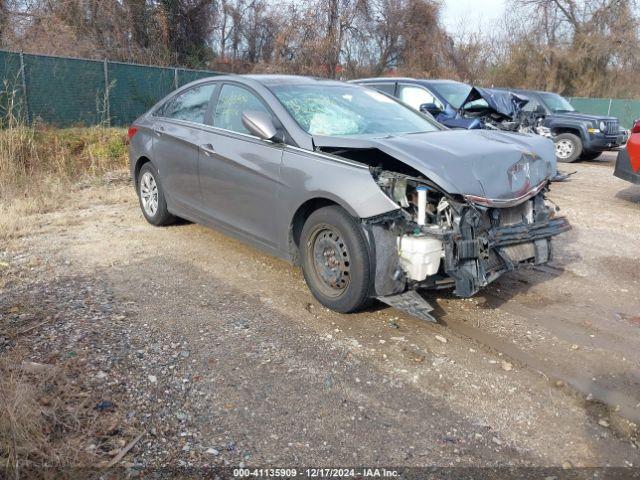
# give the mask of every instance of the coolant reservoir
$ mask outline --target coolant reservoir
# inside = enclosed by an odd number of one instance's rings
[[[399,250],[400,264],[406,272],[408,277],[413,280],[420,281],[425,280],[426,277],[437,273],[444,250],[442,241],[436,238],[420,236],[405,235],[398,238],[398,246]]]

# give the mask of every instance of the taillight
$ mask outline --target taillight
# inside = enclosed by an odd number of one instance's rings
[[[631,130],[631,133],[640,133],[640,119],[639,119],[635,121],[633,126]]]
[[[130,126],[132,127],[129,127],[127,135],[128,135],[129,140],[131,140],[138,130],[138,128],[134,126]]]

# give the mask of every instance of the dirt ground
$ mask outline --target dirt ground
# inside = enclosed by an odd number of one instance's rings
[[[640,188],[612,177],[614,155],[608,154],[598,160],[560,167],[578,172],[567,182],[553,185],[550,197],[571,221],[574,229],[558,237],[551,266],[508,274],[473,299],[429,295],[441,324],[429,324],[380,304],[359,314],[339,315],[319,306],[307,289],[300,270],[203,226],[185,223],[167,228],[153,228],[142,219],[132,187],[126,181],[81,190],[76,201],[53,213],[34,216],[32,233],[0,248],[0,314],[23,335],[0,337],[0,354],[23,347],[23,358],[37,363],[74,364],[93,403],[108,400],[121,445],[143,434],[121,462],[134,471],[170,466],[342,466],[346,465],[429,466],[639,466],[640,456],[637,430],[640,414]],[[86,450],[102,459],[114,457],[113,445],[102,437],[86,440]]]

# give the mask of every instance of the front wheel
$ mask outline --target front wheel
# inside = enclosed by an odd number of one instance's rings
[[[343,313],[353,312],[363,307],[368,303],[371,274],[369,255],[363,231],[354,218],[339,206],[327,206],[314,211],[305,222],[301,236],[302,267],[305,280],[312,293],[320,303],[332,310]]]
[[[583,149],[581,139],[576,135],[569,133],[563,133],[558,135],[554,139],[556,157],[558,162],[571,163],[578,159],[582,153]]]

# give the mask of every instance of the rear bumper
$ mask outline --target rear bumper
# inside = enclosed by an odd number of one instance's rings
[[[626,149],[619,151],[617,158],[614,171],[614,176],[635,184],[640,184],[640,170],[635,172],[633,171],[628,153]]]

